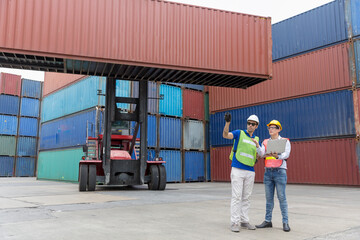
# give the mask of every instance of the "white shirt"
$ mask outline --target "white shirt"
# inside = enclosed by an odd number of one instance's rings
[[[291,150],[291,145],[289,140],[287,140],[285,148],[285,152],[278,154],[278,159],[285,160],[289,158]],[[258,149],[257,147],[257,153],[260,157],[264,157],[265,153],[265,150],[264,141]],[[282,168],[287,169],[287,165],[286,161],[283,161],[281,166],[278,168]],[[277,139],[281,139],[283,138],[279,135]],[[269,141],[273,140],[270,137]]]

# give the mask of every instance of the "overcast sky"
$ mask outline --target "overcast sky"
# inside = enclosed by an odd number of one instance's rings
[[[188,4],[201,6],[237,12],[261,16],[268,17],[272,17],[272,23],[276,23],[314,8],[332,1],[333,0],[166,0],[168,1],[179,2]],[[0,68],[0,72],[4,72],[16,74],[20,75],[24,78],[43,81],[44,77],[44,72],[23,70]]]

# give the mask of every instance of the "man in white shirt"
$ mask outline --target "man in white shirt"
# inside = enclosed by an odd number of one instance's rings
[[[275,153],[265,154],[268,142],[274,140],[283,138],[278,134],[282,129],[280,122],[276,120],[272,120],[269,124],[267,124],[269,132],[270,138],[264,140],[260,147],[259,143],[253,140],[256,144],[258,156],[265,157],[265,169],[264,180],[266,200],[266,210],[265,221],[261,224],[255,226],[258,228],[267,228],[272,227],[272,213],[274,206],[274,197],[275,187],[277,192],[277,196],[279,200],[282,217],[283,229],[286,233],[290,231],[288,220],[288,206],[286,198],[286,194],[287,172],[287,164],[286,160],[288,159],[290,155],[291,147],[289,139],[287,139],[285,150],[285,152],[281,153]]]

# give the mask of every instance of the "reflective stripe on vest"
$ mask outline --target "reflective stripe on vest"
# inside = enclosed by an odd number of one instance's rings
[[[237,160],[241,163],[248,166],[254,166],[254,165],[256,161],[256,145],[252,140],[245,132],[241,130],[240,137],[239,135],[239,139],[237,142],[237,146],[235,156],[236,160]],[[234,141],[233,148],[232,148],[230,156],[229,155],[230,160],[233,160],[234,151],[234,147],[236,143],[235,139]],[[259,141],[259,138],[255,136],[255,140]]]
[[[277,159],[274,157],[266,157],[265,160],[265,167],[270,168],[277,168],[281,166],[283,162],[283,160],[281,159]],[[267,146],[267,142],[268,144],[269,139],[265,139],[263,142],[263,143],[265,147],[265,151],[266,153]],[[285,139],[289,140],[290,139],[284,138]]]

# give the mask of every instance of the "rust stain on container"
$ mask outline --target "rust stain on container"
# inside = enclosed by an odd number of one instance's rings
[[[271,70],[272,66],[271,57],[272,46],[271,35],[271,19],[267,18],[171,2],[152,0],[110,0],[106,1],[90,0],[81,0],[71,1],[57,0],[47,1],[1,0],[0,5],[0,52],[52,57],[58,59],[70,59],[105,63],[124,64],[128,66],[140,66],[213,73],[264,79],[268,79],[272,74]],[[41,65],[41,59],[33,59]],[[65,66],[51,66],[57,69]],[[222,80],[226,83],[226,77]],[[16,58],[20,56],[10,56]]]
[[[45,72],[43,90],[43,95],[44,97],[59,90],[76,82],[86,77],[85,75],[67,74],[57,73]]]
[[[245,90],[241,89],[226,88],[220,87],[209,87],[209,91],[210,111],[213,112],[253,105],[262,103],[283,100],[301,96],[316,94],[329,91],[351,88],[352,82],[349,70],[349,42],[333,46],[277,62],[273,64],[273,70],[274,72],[273,79],[249,88]]]
[[[355,139],[333,139],[331,140],[322,140],[294,142],[291,143],[292,150],[289,158],[287,162],[288,166],[288,183],[314,184],[335,185],[347,185],[360,186],[360,175],[357,151],[360,147]],[[211,176],[213,181],[230,181],[230,168],[231,163],[228,157],[231,150],[231,146],[211,148]],[[260,159],[255,166],[255,182],[263,182],[264,170],[264,160]]]

